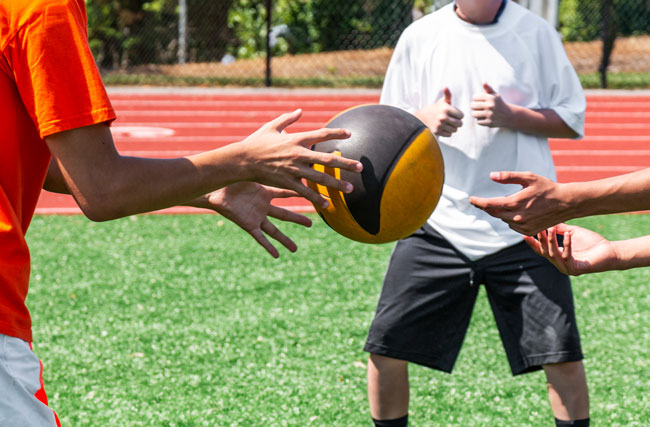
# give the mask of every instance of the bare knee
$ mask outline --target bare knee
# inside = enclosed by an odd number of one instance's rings
[[[370,370],[374,370],[380,373],[394,373],[405,372],[407,368],[407,361],[392,358],[375,354],[371,354],[369,358],[368,366]]]

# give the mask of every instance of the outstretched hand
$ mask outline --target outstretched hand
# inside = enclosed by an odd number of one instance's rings
[[[349,182],[338,180],[327,174],[314,170],[310,165],[317,164],[359,173],[363,169],[360,162],[348,159],[332,153],[321,153],[310,149],[313,145],[328,140],[349,138],[350,134],[348,130],[324,128],[308,132],[288,133],[285,129],[301,117],[302,111],[297,110],[291,113],[286,113],[267,123],[237,145],[241,148],[240,158],[242,159],[241,166],[251,171],[248,180],[275,187],[284,188],[294,191],[318,206],[326,207],[329,203],[315,191],[310,188],[301,180],[305,179],[347,193],[352,192],[352,186]]]
[[[535,252],[551,261],[562,273],[575,276],[587,273],[601,272],[612,269],[615,262],[618,258],[613,244],[597,233],[581,227],[559,224],[551,228],[538,233],[537,239],[526,235],[524,239]],[[563,247],[559,247],[557,235],[564,235]]]
[[[269,187],[253,182],[239,182],[215,191],[192,202],[187,205],[210,209],[219,213],[236,224],[248,233],[275,258],[279,258],[279,251],[271,244],[266,235],[276,240],[293,253],[297,250],[297,245],[271,222],[269,218],[275,218],[283,221],[292,222],[307,227],[311,227],[311,220],[305,216],[271,204],[272,199],[299,196],[296,192],[288,190]]]
[[[559,184],[549,179],[530,172],[492,172],[489,177],[497,183],[506,184],[518,184],[524,188],[520,191],[504,197],[486,198],[472,196],[469,200],[474,206],[483,210],[489,214],[504,221],[514,230],[525,235],[533,235],[549,227],[569,219],[567,212],[569,206],[561,197]]]

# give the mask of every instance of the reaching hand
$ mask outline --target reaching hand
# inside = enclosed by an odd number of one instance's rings
[[[254,133],[238,144],[232,144],[240,147],[241,166],[251,171],[249,180],[276,187],[292,190],[314,203],[325,208],[329,203],[315,191],[306,186],[302,178],[347,193],[352,192],[352,185],[324,173],[315,171],[310,165],[318,164],[359,173],[363,169],[360,162],[344,158],[336,154],[313,151],[310,147],[320,142],[335,139],[346,139],[351,135],[347,130],[322,128],[318,130],[291,134],[284,131],[287,127],[298,120],[302,113],[300,109],[290,113],[284,114],[264,125]]]
[[[472,117],[476,118],[479,125],[490,127],[507,127],[511,124],[512,110],[509,104],[505,102],[499,94],[488,84],[484,82],[483,86],[485,93],[480,93],[475,95],[470,106],[472,110]]]
[[[526,235],[533,235],[549,227],[569,219],[567,212],[569,208],[568,203],[563,200],[560,193],[560,184],[554,182],[549,179],[530,172],[492,172],[489,177],[494,181],[503,184],[519,184],[524,188],[520,191],[505,197],[485,198],[472,196],[469,200],[473,205],[483,210],[489,214],[504,221],[514,230]]]
[[[443,91],[443,96],[433,104],[425,107],[414,114],[436,135],[439,136],[448,137],[455,133],[462,124],[463,113],[459,110],[451,105],[452,93],[446,86]]]
[[[293,191],[264,186],[253,182],[239,182],[213,192],[188,204],[193,206],[211,209],[219,213],[236,224],[247,232],[275,258],[279,257],[279,253],[266,237],[265,234],[276,240],[293,253],[297,250],[296,244],[276,227],[268,218],[272,217],[284,221],[292,222],[307,227],[311,226],[311,221],[308,217],[295,213],[283,208],[271,205],[271,201],[276,198],[285,198],[299,195]]]
[[[560,224],[537,234],[537,239],[528,236],[523,237],[535,252],[551,261],[562,273],[575,276],[583,274],[605,271],[613,268],[618,256],[613,244],[599,234],[581,227]],[[559,247],[557,237],[558,233],[564,235],[563,247]]]

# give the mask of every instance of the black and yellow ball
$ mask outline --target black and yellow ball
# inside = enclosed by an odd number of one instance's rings
[[[363,164],[363,170],[360,174],[315,164],[315,169],[352,183],[354,187],[353,192],[347,194],[311,182],[307,183],[331,203],[326,210],[315,205],[316,210],[329,226],[343,236],[363,243],[386,243],[406,237],[423,225],[436,207],[441,194],[444,177],[443,159],[436,139],[427,127],[412,114],[394,107],[382,105],[362,105],[347,110],[337,115],[325,125],[329,128],[344,128],[351,131],[350,139],[326,141],[315,145],[314,150],[338,154],[347,158],[358,160]]]

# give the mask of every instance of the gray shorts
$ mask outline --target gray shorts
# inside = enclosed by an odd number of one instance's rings
[[[583,356],[575,316],[570,280],[545,259],[537,255],[523,242],[475,261],[470,261],[433,229],[426,225],[411,236],[398,242],[392,254],[374,320],[371,325],[365,348],[368,352],[415,363],[451,373],[463,342],[480,285],[485,285],[488,297],[512,372],[516,375],[541,369],[542,365],[582,360]]]

